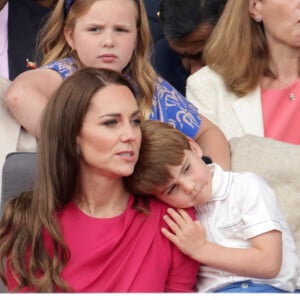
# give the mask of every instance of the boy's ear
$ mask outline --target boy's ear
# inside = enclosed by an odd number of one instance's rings
[[[199,145],[191,138],[189,137],[187,137],[192,151],[193,152],[199,156],[200,157],[204,156],[203,155],[203,152]]]

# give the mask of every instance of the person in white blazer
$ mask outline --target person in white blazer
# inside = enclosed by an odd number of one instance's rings
[[[223,131],[228,140],[232,138],[252,134],[294,144],[300,144],[300,67],[299,63],[300,55],[300,0],[281,1],[241,0],[242,1],[228,0],[221,16],[205,47],[203,55],[207,67],[201,69],[187,79],[186,96],[203,114]]]
[[[17,151],[26,152],[36,151],[36,139],[22,128],[17,122],[11,115],[8,111],[3,99],[6,91],[11,81],[1,76],[0,77],[0,137],[1,141],[0,152],[0,196],[2,191],[2,168],[6,158],[7,154]]]
[[[234,137],[240,137],[246,134],[251,134],[259,136],[264,136],[264,132],[260,94],[260,88],[256,87],[252,92],[240,97],[228,90],[221,76],[207,66],[188,78],[187,89],[187,98],[198,107],[201,107],[201,112],[214,123],[220,127],[228,140]]]

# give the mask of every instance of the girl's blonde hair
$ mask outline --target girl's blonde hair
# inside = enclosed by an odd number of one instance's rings
[[[269,68],[270,56],[269,51],[264,30],[263,23],[257,22],[250,16],[249,9],[249,0],[227,0],[224,10],[205,47],[203,55],[205,63],[212,69],[222,76],[228,89],[239,96],[244,96],[258,86],[260,80],[264,75],[272,78],[276,78],[276,74]]]
[[[148,119],[152,109],[152,101],[154,93],[156,74],[150,62],[150,52],[152,47],[152,43],[148,20],[143,0],[127,0],[135,2],[138,13],[137,24],[137,45],[130,62],[123,72],[127,74],[137,85],[139,105],[144,119]],[[64,27],[74,29],[76,19],[86,13],[93,3],[100,0],[74,0],[67,14],[65,14],[64,1],[60,0],[53,11],[45,25],[42,29],[39,35],[39,40],[38,53],[42,53],[43,57],[42,62],[43,66],[53,61],[68,57],[73,56],[76,61],[78,66],[83,67],[77,56],[68,45],[64,35]]]

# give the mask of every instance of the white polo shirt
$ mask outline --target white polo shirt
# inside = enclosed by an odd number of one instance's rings
[[[225,172],[216,164],[211,165],[214,170],[213,180],[212,184],[213,188],[213,195],[210,201],[204,205],[195,208],[197,218],[202,222],[206,229],[207,239],[212,242],[216,243],[225,247],[238,248],[246,248],[250,247],[249,239],[272,230],[278,230],[282,232],[283,246],[283,254],[281,270],[275,279],[260,279],[238,276],[209,266],[201,265],[199,272],[199,278],[197,286],[199,292],[211,292],[235,282],[250,280],[254,283],[261,284],[268,284],[280,289],[292,292],[296,289],[297,282],[300,283],[300,262],[296,252],[295,244],[287,223],[282,214],[276,200],[275,194],[269,185],[260,177],[255,174],[247,172],[241,173]]]

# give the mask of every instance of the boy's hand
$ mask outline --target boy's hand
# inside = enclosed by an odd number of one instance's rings
[[[164,220],[168,225],[170,227],[171,231],[165,228],[161,230],[164,236],[166,237],[172,242],[184,253],[197,261],[197,255],[206,242],[206,234],[204,226],[198,221],[194,221],[188,214],[185,210],[181,209],[177,209],[177,213],[174,209],[170,208],[167,211],[169,215],[164,215]]]

